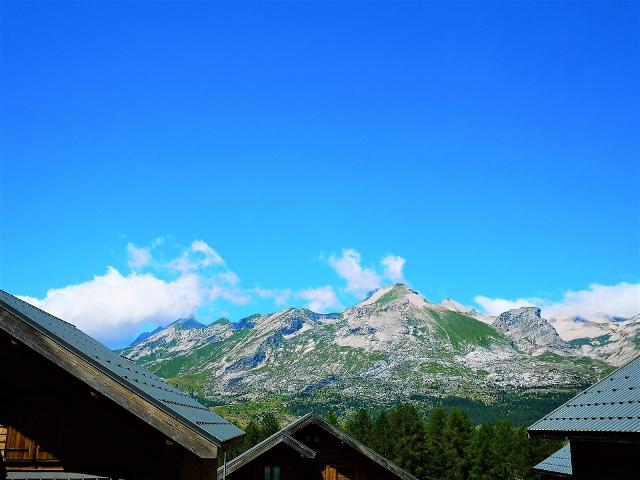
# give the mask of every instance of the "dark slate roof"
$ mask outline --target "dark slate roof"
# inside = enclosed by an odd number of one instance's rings
[[[528,431],[532,434],[539,432],[564,433],[568,434],[582,432],[613,433],[640,433],[640,355],[576,396],[529,427]]]
[[[418,479],[380,455],[346,434],[336,427],[328,423],[315,413],[309,413],[298,419],[289,425],[228,462],[226,466],[226,474],[228,475],[237,470],[280,443],[286,444],[306,458],[315,458],[315,451],[291,436],[303,428],[311,424],[315,424],[334,436],[339,440],[394,474],[404,480],[416,480]],[[218,480],[222,479],[225,471],[225,465],[218,469]],[[293,440],[294,444],[289,441]]]
[[[201,435],[218,445],[244,434],[244,432],[223,418],[199,403],[187,394],[168,384],[152,373],[130,360],[115,353],[71,324],[57,318],[5,292],[0,289],[0,304],[15,315],[71,352],[83,358],[132,392],[142,397]]]
[[[552,474],[568,476],[572,476],[572,469],[570,444],[566,445],[541,462],[533,467],[534,470]]]

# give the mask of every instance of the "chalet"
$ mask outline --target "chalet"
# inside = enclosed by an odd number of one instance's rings
[[[619,480],[637,478],[640,464],[640,357],[636,357],[628,363],[573,398],[528,428],[529,435],[568,440],[569,443],[533,468],[548,478],[595,479]]]
[[[283,429],[245,452],[218,469],[218,480],[288,480],[292,479],[309,480],[416,480],[416,478],[344,433],[315,414],[311,413],[300,418]]]
[[[231,443],[243,435],[242,431],[192,398],[131,361],[113,352],[73,326],[0,290],[0,440],[0,478],[5,468],[9,479],[43,478],[70,479],[184,479],[203,480],[216,478],[217,456]]]

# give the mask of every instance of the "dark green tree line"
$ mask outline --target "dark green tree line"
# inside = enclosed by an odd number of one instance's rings
[[[465,412],[457,407],[446,412],[442,407],[435,407],[425,419],[413,405],[400,405],[389,410],[379,412],[375,417],[364,409],[359,409],[342,421],[336,417],[337,423],[344,426],[344,431],[422,480],[514,480],[539,478],[530,468],[561,447],[561,443],[540,439],[529,439],[524,428],[514,426],[508,421],[500,420],[496,422],[473,426]]]
[[[425,418],[412,404],[402,404],[390,409],[378,411],[374,415],[363,407],[341,418],[332,408],[324,415],[327,422],[345,431],[354,438],[422,480],[526,480],[539,478],[530,468],[561,447],[560,442],[538,439],[529,439],[524,428],[515,426],[505,420],[473,426],[465,412],[459,408],[445,409],[437,406]],[[244,428],[246,434],[243,441],[230,449],[228,459],[240,454],[281,429],[277,418],[271,412],[252,418]]]

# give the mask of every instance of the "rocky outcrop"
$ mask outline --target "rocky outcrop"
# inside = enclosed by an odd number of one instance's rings
[[[546,319],[542,318],[540,309],[536,307],[522,307],[515,309],[509,310],[499,315],[493,323],[494,328],[508,336],[519,350],[534,355],[539,355],[547,351],[566,355],[573,354],[572,346],[561,338],[555,329]]]

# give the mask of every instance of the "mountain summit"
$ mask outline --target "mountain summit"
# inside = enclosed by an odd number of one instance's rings
[[[206,326],[198,323],[190,329],[191,322],[174,323],[137,344],[127,348],[121,353],[207,400],[224,403],[277,398],[281,401],[334,402],[386,404],[409,400],[454,396],[489,402],[506,392],[575,388],[602,375],[607,366],[596,361],[576,362],[573,356],[557,355],[557,343],[534,342],[536,356],[532,355],[529,348],[519,347],[513,337],[514,328],[503,331],[467,315],[431,302],[404,284],[397,284],[376,290],[360,303],[337,314],[319,314],[306,309],[291,308],[274,313],[252,315],[238,322],[218,321]],[[540,322],[526,313],[523,323]],[[503,318],[500,324],[511,325],[509,318]],[[538,350],[547,351],[550,355],[538,355]]]

